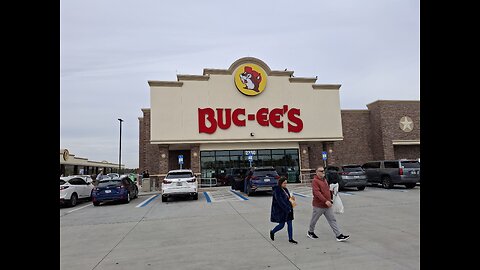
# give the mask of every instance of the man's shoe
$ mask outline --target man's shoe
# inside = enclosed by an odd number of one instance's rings
[[[317,236],[316,236],[314,232],[312,232],[308,231],[307,233],[307,237],[312,238],[310,239],[315,239],[319,237]]]
[[[274,240],[274,234],[271,230],[270,232],[270,237],[273,242]]]
[[[289,241],[289,242],[294,244],[298,244],[298,242],[292,239],[290,240]]]
[[[351,236],[347,235],[340,234],[340,235],[336,237],[337,241],[342,242],[340,241],[344,241],[348,239],[349,239],[349,237]]]

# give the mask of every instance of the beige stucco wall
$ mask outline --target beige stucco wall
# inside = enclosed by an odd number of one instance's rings
[[[85,166],[104,167],[118,168],[118,164],[113,163],[109,163],[94,161],[89,161],[89,160],[85,158],[75,157],[75,155],[69,154],[66,160],[64,160],[63,153],[61,149],[59,158],[60,164],[71,165]],[[122,165],[123,169],[124,165]]]
[[[311,82],[289,82],[289,76],[268,76],[265,90],[257,96],[247,96],[238,91],[234,83],[234,75],[210,74],[208,80],[201,81],[189,80],[184,81],[182,86],[150,86],[151,118],[151,143],[170,144],[176,143],[247,142],[329,141],[342,140],[342,132],[339,93],[339,89],[314,89]],[[245,108],[245,116],[240,116],[240,119],[246,119],[246,127],[237,127],[233,123],[229,129],[223,130],[218,128],[214,134],[199,133],[198,114],[198,108],[229,108],[233,110],[240,108]],[[275,109],[282,107],[287,104],[289,109],[294,108],[300,109],[300,118],[303,122],[303,130],[298,133],[288,132],[287,126],[289,122],[287,115],[283,115],[284,128],[267,127],[261,126],[255,121],[248,121],[248,114],[255,114],[261,108]],[[255,134],[252,138],[251,133]]]

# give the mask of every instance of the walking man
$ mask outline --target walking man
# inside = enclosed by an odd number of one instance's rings
[[[318,220],[323,213],[333,231],[336,237],[337,241],[343,241],[347,240],[351,236],[347,235],[343,235],[340,231],[335,218],[332,206],[332,195],[330,191],[329,186],[325,177],[325,172],[323,166],[319,166],[316,170],[316,174],[312,182],[312,186],[313,200],[312,199],[313,210],[312,217],[310,222],[309,231],[307,232],[307,236],[312,239],[315,239],[319,237],[314,233],[315,226]]]

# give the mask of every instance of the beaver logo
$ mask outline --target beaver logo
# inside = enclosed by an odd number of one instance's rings
[[[266,73],[262,68],[257,65],[253,64],[244,64],[239,67],[235,73],[235,83],[238,90],[244,94],[249,96],[253,96],[261,93],[265,89],[266,83]]]
[[[258,88],[262,79],[261,74],[258,72],[254,70],[249,66],[245,66],[244,68],[244,72],[239,75],[242,82],[245,86],[244,89],[248,89],[252,90],[256,92],[259,92]]]

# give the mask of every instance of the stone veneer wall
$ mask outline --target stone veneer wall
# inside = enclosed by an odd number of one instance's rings
[[[341,110],[342,126],[344,140],[335,142],[301,142],[299,152],[301,164],[301,170],[305,172],[323,164],[322,151],[332,150],[328,155],[327,165],[362,164],[371,160],[402,158],[420,158],[420,145],[393,145],[392,140],[420,140],[420,101],[377,101],[367,105],[368,110]],[[168,172],[169,151],[167,145],[150,144],[150,109],[142,109],[143,117],[139,117],[139,166],[140,172],[147,169],[151,174],[163,175]],[[198,144],[190,147],[191,168],[196,173],[200,173],[200,156]],[[399,122],[403,116],[409,116],[412,120],[414,125],[412,132],[405,132],[400,129]]]
[[[348,164],[362,164],[373,159],[370,136],[371,125],[370,118],[370,112],[367,110],[342,110],[341,115],[342,119],[343,141],[334,142],[334,153],[336,153],[339,165]]]

